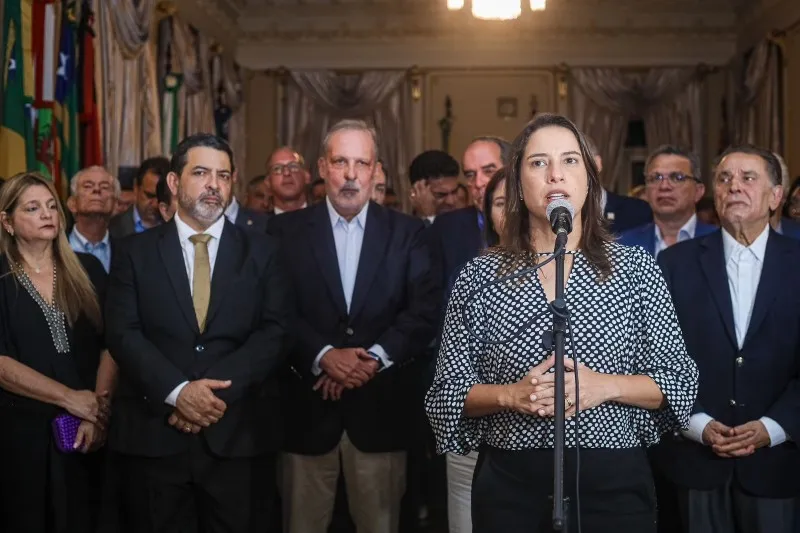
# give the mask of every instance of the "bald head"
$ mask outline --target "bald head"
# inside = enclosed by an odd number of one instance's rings
[[[302,204],[305,200],[305,190],[307,183],[307,176],[303,164],[303,158],[296,151],[289,147],[280,147],[273,152],[267,162],[267,179],[274,197],[275,206],[283,210],[292,210],[283,208],[298,203]]]

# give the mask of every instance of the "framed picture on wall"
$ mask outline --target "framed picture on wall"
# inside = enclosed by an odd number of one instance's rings
[[[516,118],[518,115],[518,99],[515,97],[497,97],[497,117],[503,119],[508,120]]]

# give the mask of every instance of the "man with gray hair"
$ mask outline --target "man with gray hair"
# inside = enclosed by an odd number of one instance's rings
[[[359,532],[397,533],[406,475],[406,455],[415,413],[413,384],[418,365],[411,364],[415,357],[424,353],[435,332],[441,298],[438,272],[428,250],[421,221],[371,202],[377,156],[376,132],[362,121],[345,120],[335,124],[325,137],[318,165],[320,175],[325,181],[326,198],[322,203],[271,218],[268,231],[280,240],[297,311],[289,360],[292,371],[283,379],[286,428],[280,480],[284,510],[284,533],[325,533],[332,519],[340,470],[344,476],[351,515]]]
[[[685,533],[794,533],[800,494],[800,453],[797,443],[800,433],[800,312],[798,297],[800,293],[800,243],[777,233],[769,227],[770,214],[777,209],[782,197],[780,166],[772,152],[744,144],[724,151],[714,171],[714,196],[722,230],[677,244],[662,252],[658,259],[669,287],[688,352],[696,362],[700,372],[699,392],[687,428],[675,434],[666,434],[652,452],[660,469],[678,488],[679,507]]]
[[[652,208],[654,222],[623,232],[619,239],[619,243],[630,246],[640,246],[656,257],[664,249],[678,242],[705,235],[718,229],[697,220],[696,204],[704,195],[705,187],[701,179],[698,156],[694,153],[679,147],[670,145],[663,145],[650,154],[645,165],[645,198]]]
[[[112,248],[109,231],[109,226],[120,192],[120,182],[101,166],[92,166],[78,171],[70,182],[70,196],[67,202],[67,207],[73,216],[74,224],[69,236],[70,244],[75,251],[92,254],[102,263],[108,273],[110,266]]]

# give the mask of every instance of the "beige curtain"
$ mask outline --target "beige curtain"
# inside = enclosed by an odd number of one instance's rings
[[[781,105],[781,73],[782,63],[780,46],[773,42],[764,40],[747,54],[732,61],[729,71],[728,110],[729,139],[735,144],[750,143],[778,153],[783,153]]]
[[[645,122],[648,148],[654,148],[662,144],[678,144],[691,148],[702,155],[702,115],[700,107],[701,81],[698,68],[654,68],[643,71],[630,71],[608,68],[575,68],[570,71],[572,116],[578,127],[595,142],[603,160],[603,182],[608,189],[614,190],[623,172],[625,143],[629,121],[634,117],[642,117]]]
[[[148,43],[154,19],[155,0],[108,0],[97,2],[98,13],[100,54],[102,69],[104,155],[107,166],[113,172],[122,167],[137,167],[143,159],[161,153],[160,124],[155,58],[155,52]]]
[[[388,185],[394,188],[400,198],[406,198],[409,186],[406,178],[411,138],[411,111],[410,90],[406,71],[376,71],[344,75],[328,71],[293,71],[287,84],[285,98],[280,110],[279,123],[283,125],[280,137],[281,143],[291,146],[304,156],[313,174],[317,174],[317,160],[320,154],[321,143],[329,127],[338,120],[346,118],[364,119],[375,126],[379,136],[379,157],[384,161],[389,177]]]
[[[172,32],[173,58],[179,64],[177,69],[183,76],[183,84],[178,98],[181,103],[179,131],[186,135],[203,132],[215,133],[213,95],[211,83],[209,42],[206,37],[196,32],[186,23],[173,16]]]

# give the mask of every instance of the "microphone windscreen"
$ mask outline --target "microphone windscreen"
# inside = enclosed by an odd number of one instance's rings
[[[551,202],[548,206],[546,210],[546,215],[549,220],[553,212],[558,208],[565,208],[569,213],[571,219],[574,218],[575,212],[574,208],[571,203],[567,200],[562,198],[563,199],[557,199]]]

